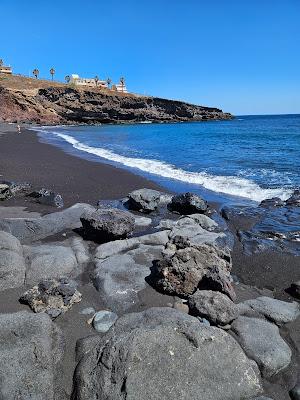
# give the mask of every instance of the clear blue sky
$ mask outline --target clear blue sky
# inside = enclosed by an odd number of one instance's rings
[[[37,66],[42,76],[49,76],[49,68],[55,67],[58,79],[63,79],[66,74],[77,73],[85,77],[98,75],[102,78],[111,77],[114,81],[124,74],[129,91],[185,100],[189,102],[220,107],[225,110],[237,114],[300,113],[300,0],[141,0],[53,0],[49,1],[0,0],[0,57],[13,66],[15,72],[27,74]]]

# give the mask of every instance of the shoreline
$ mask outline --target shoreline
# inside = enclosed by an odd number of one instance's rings
[[[69,154],[56,146],[40,141],[36,131],[24,129],[21,134],[10,131],[0,126],[0,140],[1,152],[0,167],[1,179],[9,181],[28,182],[37,187],[49,189],[62,195],[65,207],[81,202],[96,205],[98,200],[113,200],[125,197],[130,191],[144,187],[158,190],[167,191],[154,182],[121,168],[100,162],[89,160]],[[20,205],[17,199],[10,199],[5,203],[10,206],[24,205],[24,199]],[[49,212],[54,210],[49,206]],[[33,206],[32,201],[27,204]]]

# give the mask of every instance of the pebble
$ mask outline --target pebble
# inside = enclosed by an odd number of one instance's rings
[[[118,318],[117,314],[114,313],[106,310],[102,310],[95,313],[92,324],[93,324],[93,328],[98,332],[102,333],[106,333],[115,322]]]

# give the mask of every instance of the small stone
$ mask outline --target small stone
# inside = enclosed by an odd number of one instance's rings
[[[118,318],[117,314],[114,313],[109,311],[103,310],[104,311],[99,311],[94,315],[93,322],[93,326],[96,331],[102,333],[106,333],[115,322]]]

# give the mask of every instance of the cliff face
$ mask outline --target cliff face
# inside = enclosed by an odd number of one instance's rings
[[[156,122],[189,121],[198,121],[224,119],[232,119],[231,115],[223,112],[219,109],[193,105],[187,103],[154,97],[146,97],[130,95],[100,93],[101,91],[76,89],[64,86],[65,87],[51,87],[32,90],[22,90],[0,87],[0,120],[8,122],[26,122],[47,124],[102,123],[152,121]]]

